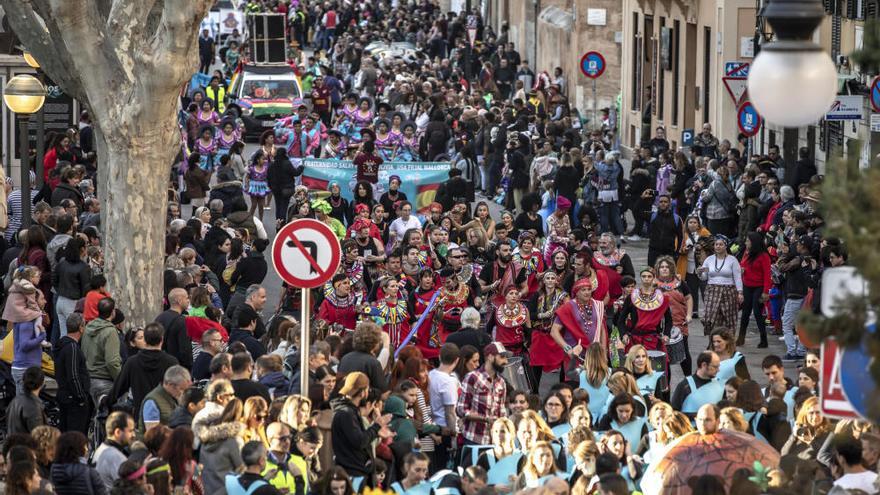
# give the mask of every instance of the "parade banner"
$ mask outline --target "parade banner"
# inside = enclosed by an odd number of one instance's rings
[[[400,191],[404,193],[413,205],[416,212],[425,213],[434,200],[440,184],[448,180],[448,172],[451,166],[450,162],[388,162],[380,166],[378,183],[374,185],[374,195],[377,200],[388,188],[389,177],[397,174],[401,179]],[[349,200],[353,200],[353,192],[356,181],[356,168],[352,161],[329,159],[307,159],[303,161],[305,166],[301,182],[319,197],[327,197],[329,183],[334,181],[339,183],[342,196]]]

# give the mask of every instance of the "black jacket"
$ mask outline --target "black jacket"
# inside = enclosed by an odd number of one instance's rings
[[[338,366],[338,371],[341,376],[351,372],[357,371],[364,372],[370,381],[370,386],[384,392],[387,388],[385,376],[381,365],[374,355],[358,351],[352,351],[343,356]]]
[[[141,404],[147,394],[163,381],[165,371],[170,367],[178,364],[178,359],[163,351],[150,349],[143,349],[125,361],[121,373],[117,378],[110,393],[111,403],[115,401],[131,389],[134,415],[136,420],[141,408]]]
[[[53,346],[53,354],[55,369],[55,376],[58,386],[57,399],[60,403],[86,405],[90,397],[90,379],[84,354],[77,340],[65,335],[60,338]]]
[[[7,408],[6,412],[7,416],[7,434],[18,433],[30,433],[35,427],[47,424],[43,403],[39,398],[35,397],[31,394],[18,394],[12,401]]]
[[[60,205],[61,201],[65,199],[70,199],[76,204],[77,210],[77,214],[81,213],[83,210],[84,199],[82,193],[72,185],[62,182],[53,190],[51,197],[51,206],[55,207]]]
[[[231,332],[229,339],[229,344],[239,341],[243,343],[254,361],[267,353],[266,347],[257,339],[254,336],[251,332],[245,330],[237,329]]]
[[[88,264],[82,261],[71,263],[66,258],[62,258],[55,266],[51,273],[52,281],[52,285],[58,295],[69,299],[76,300],[83,298],[90,289],[91,279],[91,270]]]
[[[294,167],[289,159],[277,156],[276,158],[269,166],[267,173],[267,182],[270,190],[277,196],[292,196],[296,185],[295,178],[303,173],[304,166]]]
[[[107,493],[106,488],[97,471],[86,464],[80,463],[68,463],[62,464],[54,463],[51,468],[50,480],[54,486],[56,495],[103,495]]]
[[[179,426],[185,426],[191,429],[193,421],[193,415],[188,410],[185,403],[176,407],[170,416],[168,426],[173,429]]]
[[[232,284],[246,288],[254,284],[259,284],[263,282],[268,272],[268,266],[263,253],[253,250],[248,253],[248,256],[238,262],[230,280]]]
[[[186,331],[185,316],[175,311],[169,309],[158,315],[155,321],[161,324],[165,330],[164,339],[162,349],[172,356],[176,358],[179,364],[191,371],[193,363],[192,346],[191,340]]]
[[[335,454],[335,463],[345,469],[350,476],[366,476],[374,472],[374,461],[370,443],[378,437],[379,426],[375,423],[366,428],[357,407],[347,397],[337,397],[330,402],[334,412],[331,427],[332,450]]]

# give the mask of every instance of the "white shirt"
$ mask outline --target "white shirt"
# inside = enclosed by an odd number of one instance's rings
[[[430,402],[433,418],[435,423],[444,427],[448,427],[445,414],[445,406],[455,406],[457,402],[459,393],[460,385],[458,378],[454,372],[450,373],[443,372],[438,369],[434,369],[429,372],[429,388]]]
[[[865,471],[860,473],[854,473],[846,474],[837,480],[834,484],[835,487],[839,487],[850,490],[857,489],[861,490],[867,493],[876,493],[876,488],[874,485],[878,477],[877,473],[870,471]]]
[[[410,229],[421,229],[422,225],[418,218],[414,215],[410,215],[409,219],[405,221],[400,217],[396,218],[389,226],[389,232],[396,232],[396,241],[401,242],[406,231]]]
[[[743,291],[741,268],[739,263],[734,256],[727,254],[720,263],[714,254],[706,259],[701,266],[709,270],[699,277],[704,280],[708,280],[708,285],[736,286],[737,291]]]

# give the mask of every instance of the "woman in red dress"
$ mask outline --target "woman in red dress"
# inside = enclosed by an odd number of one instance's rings
[[[559,286],[559,280],[555,271],[548,271],[543,273],[538,291],[533,299],[531,306],[532,326],[531,340],[529,348],[529,355],[535,387],[539,384],[543,371],[550,372],[560,368],[565,359],[565,354],[562,349],[553,339],[550,333],[557,309],[568,301],[568,295]]]
[[[505,302],[497,307],[494,312],[494,340],[503,344],[505,348],[517,356],[522,355],[525,347],[526,333],[531,324],[528,310],[524,304],[520,302],[520,296],[518,287],[513,286],[506,289],[505,296]]]
[[[435,286],[435,273],[429,268],[425,268],[416,276],[418,284],[416,288],[409,293],[409,312],[411,319],[411,324],[415,325],[424,313],[428,310],[434,297],[438,290]],[[439,345],[432,345],[431,341],[432,319],[430,315],[425,318],[418,328],[415,339],[415,345],[419,348],[426,359],[434,359],[439,357]]]
[[[318,318],[324,320],[330,325],[338,325],[347,330],[354,330],[357,322],[357,307],[355,299],[351,292],[351,283],[348,277],[345,273],[339,273],[333,277],[331,282],[332,288],[326,291],[324,299],[319,307]]]
[[[543,272],[545,267],[540,250],[534,248],[536,236],[529,231],[523,231],[520,235],[518,241],[519,247],[518,251],[514,254],[513,261],[524,269],[527,277],[528,292],[525,299],[531,299],[538,290],[539,286],[539,275]]]
[[[383,329],[389,336],[392,349],[397,349],[409,333],[410,329],[409,314],[406,301],[399,298],[399,283],[397,279],[392,277],[386,277],[381,282],[381,288],[385,297],[376,303],[376,309],[380,318],[384,319]]]
[[[669,306],[669,300],[655,284],[655,274],[651,268],[644,268],[640,273],[641,284],[635,288],[629,298],[624,301],[620,320],[622,337],[628,351],[631,346],[641,344],[648,350],[654,350],[665,351],[665,343],[668,339],[672,326],[672,316]]]

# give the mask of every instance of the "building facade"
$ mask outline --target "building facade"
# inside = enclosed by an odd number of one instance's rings
[[[587,51],[598,51],[606,61],[605,73],[596,80],[595,109],[614,108],[620,92],[621,67],[622,7],[621,0],[482,0],[488,23],[499,34],[503,25],[509,26],[508,39],[514,43],[522,58],[529,61],[530,68],[537,73],[544,71],[551,75],[556,67],[561,68],[565,77],[567,86],[565,90],[570,101],[585,119],[592,120],[594,104],[593,93],[593,81],[582,74],[580,68],[580,60]]]
[[[727,72],[752,59],[756,12],[756,0],[623,0],[623,37],[621,87],[620,141],[624,151],[629,151],[651,137],[657,127],[663,126],[673,149],[683,146],[685,132],[700,132],[704,123],[710,123],[718,139],[729,138],[733,143],[738,133],[736,120],[737,106],[735,99],[745,86],[745,80],[723,80]]]

